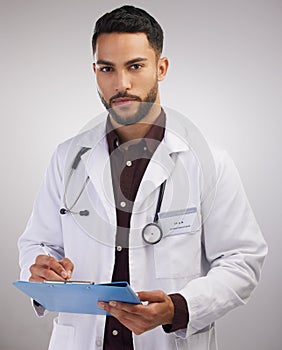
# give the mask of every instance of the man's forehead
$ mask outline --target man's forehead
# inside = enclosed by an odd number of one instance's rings
[[[110,41],[112,40],[121,42],[128,41],[136,40],[143,41],[149,44],[146,33],[140,32],[133,33],[123,32],[113,32],[111,33],[103,33],[99,35],[97,39],[97,44],[98,42],[102,43],[106,41]]]
[[[110,61],[114,58],[122,58],[125,60],[129,60],[133,59],[137,57],[145,57],[149,56],[154,55],[154,50],[150,45],[148,41],[147,37],[145,33],[105,33],[107,34],[102,34],[97,38],[96,51],[96,61],[101,60],[106,60]]]

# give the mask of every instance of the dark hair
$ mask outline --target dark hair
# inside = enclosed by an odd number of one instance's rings
[[[161,54],[163,47],[163,33],[162,29],[157,21],[149,14],[144,10],[133,6],[125,5],[110,12],[105,14],[96,21],[94,32],[92,39],[93,56],[96,51],[96,44],[98,36],[104,33],[145,33],[147,37],[148,41],[151,46],[155,51],[157,55]]]

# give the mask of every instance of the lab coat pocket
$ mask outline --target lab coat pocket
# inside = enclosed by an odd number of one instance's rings
[[[189,337],[184,339],[182,338],[176,338],[176,344],[177,350],[218,350],[216,340],[214,324],[194,334]]]
[[[53,322],[53,329],[51,338],[48,350],[57,350],[66,349],[70,350],[73,349],[75,328],[73,326],[69,325],[59,324],[58,321],[58,317],[56,317]]]
[[[196,208],[190,208],[194,210],[179,211],[172,213],[178,215],[170,215],[170,213],[160,213],[159,222],[163,231],[163,237],[161,241],[154,246],[155,269],[157,278],[178,278],[199,276],[201,269],[201,232]]]

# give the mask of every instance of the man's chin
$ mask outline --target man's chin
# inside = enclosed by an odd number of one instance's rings
[[[131,125],[136,123],[145,117],[140,113],[139,108],[135,108],[123,106],[122,107],[114,108],[110,109],[109,112],[112,117],[118,124],[123,125]]]
[[[152,102],[147,102],[139,103],[141,102],[135,103],[137,102],[126,105],[118,106],[113,105],[111,109],[108,110],[111,116],[115,122],[121,125],[130,125],[135,124],[143,120],[147,116],[151,109],[154,103]]]
[[[114,121],[121,125],[130,125],[135,124],[143,118],[138,118],[138,116],[134,115],[130,115],[118,114],[112,111],[111,110],[110,114]]]

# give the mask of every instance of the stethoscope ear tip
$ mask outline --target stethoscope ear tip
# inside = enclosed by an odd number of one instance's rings
[[[87,216],[89,215],[89,211],[87,210],[82,210],[77,213],[78,212],[73,212],[65,208],[61,208],[60,210],[60,214],[63,215],[64,215],[69,212],[70,213],[75,214],[79,214],[81,216]]]

